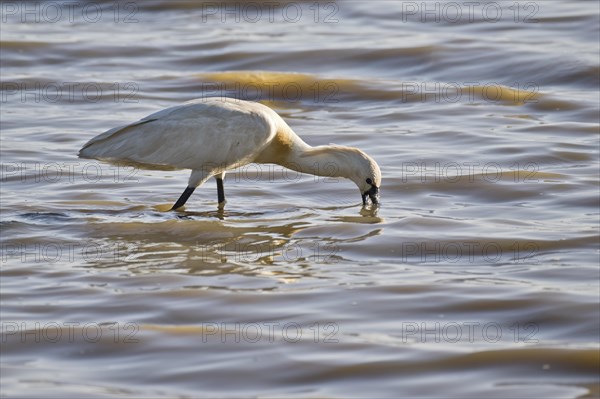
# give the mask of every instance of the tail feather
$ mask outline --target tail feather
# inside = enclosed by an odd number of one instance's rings
[[[89,140],[80,150],[78,154],[79,158],[109,158],[111,154],[107,154],[103,149],[102,146],[99,147],[95,145],[106,141],[124,133],[131,128],[139,126],[157,120],[155,119],[150,119],[141,121],[131,124],[114,128],[107,131]]]

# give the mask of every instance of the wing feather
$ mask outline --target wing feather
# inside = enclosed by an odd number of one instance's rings
[[[203,169],[208,168],[229,169],[249,163],[265,148],[275,135],[276,124],[271,114],[258,107],[251,106],[238,100],[238,103],[220,102],[192,102],[160,111],[132,124],[115,128],[97,136],[84,145],[79,154],[82,158],[92,158],[116,163],[121,162],[154,169]]]

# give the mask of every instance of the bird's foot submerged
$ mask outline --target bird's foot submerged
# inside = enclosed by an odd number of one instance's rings
[[[184,191],[176,202],[171,209],[172,210],[176,210],[184,205],[194,191],[196,187],[192,187],[188,186]]]

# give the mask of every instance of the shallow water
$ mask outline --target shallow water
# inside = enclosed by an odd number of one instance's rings
[[[258,8],[238,2],[149,1],[121,3],[83,2],[70,10],[64,3],[3,3],[1,32],[2,100],[2,280],[2,395],[8,397],[55,396],[64,397],[273,397],[597,397],[600,390],[598,233],[599,13],[596,1],[443,3],[399,2],[278,2]],[[77,159],[78,148],[95,135],[168,106],[209,95],[226,95],[261,101],[277,110],[310,145],[333,143],[360,147],[377,160],[383,172],[382,207],[362,209],[358,192],[351,182],[299,174],[271,165],[250,165],[228,174],[225,184],[229,204],[219,212],[213,181],[195,191],[184,212],[163,212],[185,188],[189,171],[150,171]]]

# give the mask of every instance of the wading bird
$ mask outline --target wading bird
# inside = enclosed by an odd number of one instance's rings
[[[252,163],[274,163],[299,172],[322,176],[347,178],[358,185],[364,206],[369,198],[374,205],[378,204],[381,173],[377,163],[369,156],[357,148],[335,145],[313,147],[305,143],[276,112],[263,104],[224,97],[210,97],[194,100],[159,111],[129,125],[114,128],[93,138],[80,149],[79,156],[114,163],[126,163],[137,167],[162,170],[191,169],[191,174],[186,188],[170,210],[174,210],[183,206],[196,188],[212,177],[216,177],[219,207],[225,204],[223,180],[227,171]]]

